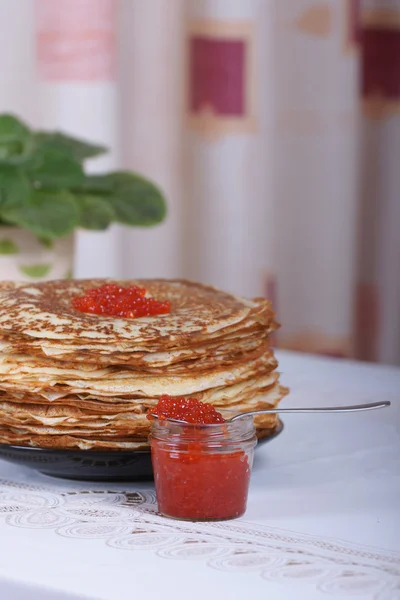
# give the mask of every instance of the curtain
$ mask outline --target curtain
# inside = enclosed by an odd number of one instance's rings
[[[111,152],[88,166],[93,171],[121,168],[133,169],[155,180],[165,192],[169,207],[166,223],[151,229],[128,229],[114,225],[106,233],[77,232],[74,274],[78,277],[104,276],[127,277],[184,277],[209,283],[244,296],[269,296],[282,324],[274,342],[281,347],[331,355],[400,364],[400,0],[0,0],[0,33],[3,49],[0,59],[0,111],[12,111],[36,126],[60,129],[107,145]]]

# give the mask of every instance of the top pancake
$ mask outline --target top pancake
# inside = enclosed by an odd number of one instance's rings
[[[129,340],[137,344],[147,344],[185,346],[192,344],[198,339],[216,336],[228,328],[233,330],[253,312],[258,310],[257,302],[237,297],[208,286],[183,280],[138,280],[114,282],[124,286],[135,285],[146,288],[147,294],[161,301],[168,300],[172,303],[170,314],[130,319],[119,318],[84,313],[74,309],[71,302],[74,297],[84,294],[86,290],[105,284],[107,280],[62,280],[14,285],[7,282],[0,286],[0,332],[9,336],[25,336],[58,340],[64,340],[68,343],[84,339],[95,342],[116,343]]]

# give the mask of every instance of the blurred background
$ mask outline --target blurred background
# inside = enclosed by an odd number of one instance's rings
[[[75,277],[187,277],[247,296],[269,296],[283,325],[275,341],[279,347],[400,365],[400,0],[0,0],[0,112],[11,112],[35,127],[56,129],[109,146],[110,154],[90,162],[91,172],[128,167],[154,180],[164,192],[168,203],[168,218],[160,227],[135,229],[114,225],[104,232],[78,231],[73,241]],[[65,239],[60,253],[71,251]]]

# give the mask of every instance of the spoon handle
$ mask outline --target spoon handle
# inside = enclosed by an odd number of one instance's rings
[[[318,413],[322,412],[329,413],[354,412],[376,409],[390,406],[390,401],[382,401],[380,402],[368,403],[364,404],[341,406],[324,407],[292,408],[277,408],[245,412],[234,416],[229,421],[233,421],[245,416],[263,414],[298,413]]]

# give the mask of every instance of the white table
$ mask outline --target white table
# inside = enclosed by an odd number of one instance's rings
[[[284,382],[291,387],[293,393],[284,401],[286,405],[321,405],[362,402],[389,399],[394,404],[388,409],[356,414],[286,416],[284,433],[257,450],[247,513],[241,520],[211,524],[185,523],[157,517],[153,487],[149,484],[113,485],[78,483],[58,480],[0,461],[0,600],[117,600],[137,598],[187,600],[238,598],[309,600],[324,598],[394,600],[400,597],[400,369],[280,352],[279,357]]]

